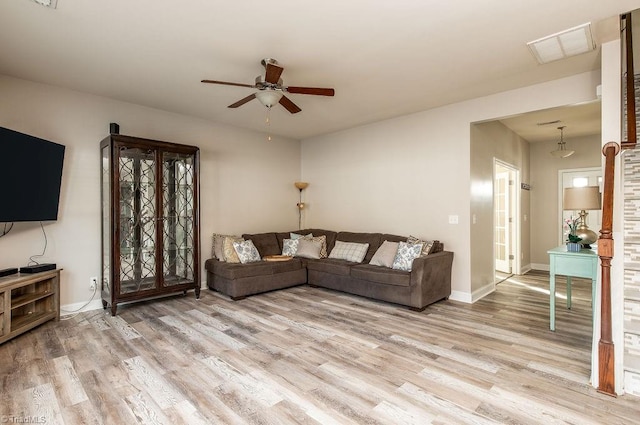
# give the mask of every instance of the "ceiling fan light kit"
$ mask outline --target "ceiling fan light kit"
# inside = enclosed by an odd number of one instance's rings
[[[272,89],[266,89],[256,92],[255,96],[265,107],[270,108],[278,103],[283,96],[283,92]]]

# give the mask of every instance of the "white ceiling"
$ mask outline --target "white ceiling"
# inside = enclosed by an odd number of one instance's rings
[[[31,0],[1,0],[0,5],[0,74],[41,82],[245,128],[300,139],[591,70],[599,69],[599,51],[540,66],[527,49],[526,42],[587,22],[593,22],[597,45],[611,35],[611,24],[619,14],[640,7],[640,0],[509,0],[467,0],[451,1],[421,0],[329,0],[310,2],[296,0],[248,1],[192,0],[58,0],[56,9],[44,7]],[[304,110],[293,116],[279,106],[272,111],[270,129],[265,126],[266,109],[256,100],[234,110],[226,106],[252,93],[250,88],[201,84],[201,78],[252,84],[263,71],[260,60],[266,57],[276,58],[285,69],[282,76],[285,85],[336,88],[334,98],[292,94],[288,96]]]
[[[573,105],[538,111],[501,119],[500,121],[514,132],[529,142],[542,142],[551,140],[558,141],[560,137],[560,131],[557,127],[564,126],[563,133],[564,139],[581,137],[601,134],[601,101],[594,101],[588,103]]]

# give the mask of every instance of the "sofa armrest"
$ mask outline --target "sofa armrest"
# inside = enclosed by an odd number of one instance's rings
[[[421,309],[432,303],[449,297],[451,293],[451,274],[453,258],[453,252],[447,251],[440,252],[417,258],[413,261],[410,281],[411,291],[411,301],[412,307]]]

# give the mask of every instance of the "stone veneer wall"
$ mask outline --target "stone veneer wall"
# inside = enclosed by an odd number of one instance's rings
[[[624,176],[623,180],[624,202],[624,361],[624,384],[625,392],[640,396],[640,148],[623,151]]]

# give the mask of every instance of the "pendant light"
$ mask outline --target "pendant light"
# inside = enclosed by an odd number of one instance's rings
[[[575,152],[576,151],[566,149],[566,144],[563,139],[563,130],[566,126],[561,126],[557,128],[560,130],[560,140],[558,143],[558,149],[555,150],[550,152],[551,155],[557,158],[565,158],[570,156],[574,154]]]

